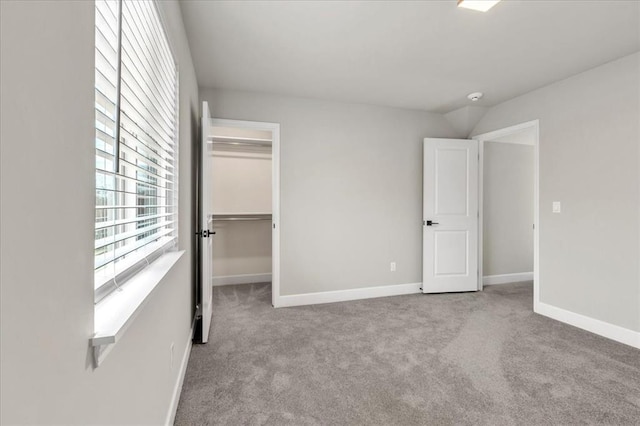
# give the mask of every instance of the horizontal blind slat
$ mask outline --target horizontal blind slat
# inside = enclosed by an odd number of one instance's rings
[[[141,121],[148,126],[148,122],[143,118],[141,116],[139,112],[132,108],[126,96],[123,96],[123,104],[127,104],[125,105],[131,108],[127,109],[122,109],[121,107],[121,112],[124,118],[128,119],[128,123],[136,127],[143,132],[156,143],[166,152],[171,154],[174,153],[174,150],[170,143],[164,140],[154,131],[153,133],[156,133],[155,137],[141,125],[140,121]],[[125,127],[123,122],[121,126]]]
[[[131,245],[124,246],[119,249],[115,250],[115,253],[112,259],[104,259],[97,263],[95,269],[97,269],[110,263],[114,262],[123,257],[132,253],[148,244],[152,243],[164,236],[174,231],[173,229],[169,229],[163,231],[156,236],[156,235],[142,239],[135,243]]]
[[[155,123],[159,126],[163,133],[156,136],[164,141],[166,138],[170,139],[175,129],[175,125],[171,116],[164,111],[159,111],[157,105],[168,102],[166,98],[155,96],[152,100],[149,96],[149,92],[154,95],[157,93],[150,88],[142,88],[140,82],[136,81],[125,58],[123,65],[123,84],[124,82],[123,93],[133,109],[138,111],[147,107],[140,108],[140,105],[151,105],[156,112],[149,117],[154,119]],[[142,95],[146,99],[141,99]],[[125,51],[125,55],[129,52]],[[149,123],[150,127],[153,124]]]
[[[123,64],[132,77],[137,78],[142,78],[145,84],[149,89],[153,86],[157,101],[164,100],[173,101],[175,97],[172,94],[171,90],[175,89],[170,86],[168,87],[159,82],[157,75],[153,74],[148,65],[140,60],[140,53],[141,49],[138,40],[125,37],[123,41],[123,51],[124,55]],[[171,117],[173,114],[164,101],[156,106],[162,109],[165,117]]]
[[[136,63],[135,66],[140,75],[144,75],[153,83],[161,97],[172,102],[174,101],[175,77],[175,73],[166,73],[166,70],[160,70],[157,62],[158,54],[155,44],[155,40],[150,40],[151,36],[146,32],[148,36],[148,40],[142,40],[140,31],[136,31],[133,27],[132,22],[139,22],[142,26],[146,23],[136,15],[134,9],[127,5],[124,10],[123,17],[123,26],[132,30],[126,32],[123,42],[123,50],[126,54],[122,63],[126,65],[132,61]],[[167,117],[172,115],[170,108],[164,108]],[[134,56],[138,60],[134,61]]]
[[[141,142],[138,135],[132,134],[127,131],[126,133],[131,137],[123,137],[121,141],[121,147],[124,147],[125,152],[136,157],[141,161],[149,164],[161,169],[166,170],[170,173],[173,168],[173,158],[166,153],[161,153],[149,148],[149,147]]]
[[[144,168],[142,165],[134,163],[125,158],[120,158],[121,163],[123,162],[137,169],[144,173],[166,182],[172,182],[171,176],[173,176],[173,172],[160,166],[159,164],[152,162],[148,159],[134,151],[129,151],[129,155],[133,156],[140,161],[144,162],[155,168],[160,171],[164,172],[168,176],[162,176],[157,173],[151,171]],[[96,147],[96,155],[106,159],[113,160],[115,156],[114,154]]]
[[[112,245],[130,238],[134,238],[138,236],[146,233],[152,231],[168,226],[174,223],[173,221],[164,221],[158,224],[154,224],[147,226],[143,226],[132,231],[118,233],[113,236],[106,237],[95,241],[94,245],[94,249],[98,249],[107,246]],[[148,218],[139,218],[138,221],[151,220]],[[113,225],[116,226],[122,226],[120,225]]]
[[[161,156],[151,150],[138,139],[131,136],[136,140],[131,143],[127,143],[127,140],[121,141],[121,149],[130,154],[140,156],[141,161],[148,161],[159,166],[163,169],[173,174],[174,165]]]
[[[156,184],[141,180],[131,177],[123,175],[117,174],[115,172],[103,169],[96,169],[97,174],[103,174],[117,179],[126,180],[131,182],[138,183],[149,186],[164,190],[168,190],[168,189],[172,190],[173,188]],[[97,186],[97,189],[114,189],[112,188],[105,188]]]
[[[164,83],[163,86],[168,87],[175,85],[175,66],[169,67],[166,62],[162,63],[158,63],[158,59],[162,54],[168,50],[168,44],[164,35],[158,36],[157,33],[158,27],[161,26],[156,14],[151,13],[150,8],[143,8],[141,3],[128,3],[125,10],[130,14],[132,19],[136,19],[140,24],[140,28],[144,28],[145,34],[149,36],[148,43],[145,43],[145,49],[149,57],[153,60],[155,65],[153,69],[157,74],[160,81]],[[149,16],[155,16],[155,25],[150,25]],[[171,90],[167,93],[171,96]]]
[[[106,192],[124,194],[128,194],[135,195],[139,197],[144,197],[163,198],[167,198],[168,196],[158,194],[154,195],[143,195],[139,192],[132,192],[123,190],[113,189],[100,189],[96,188],[96,192]],[[174,190],[163,188],[164,189],[154,188],[140,188],[147,190],[154,190],[162,192],[170,193],[175,191]]]
[[[135,252],[136,256],[131,256],[125,255],[112,262],[107,263],[96,270],[95,277],[95,289],[99,289],[103,285],[114,280],[114,277],[122,273],[128,274],[128,268],[143,261],[148,257],[153,258],[159,250],[164,250],[171,246],[175,246],[176,236],[161,236],[158,240],[152,241],[145,245],[136,249]]]
[[[115,226],[136,222],[142,220],[154,219],[158,218],[162,218],[174,215],[176,213],[165,213],[161,214],[146,216],[139,216],[135,218],[117,220],[115,221],[103,222],[99,222],[95,224],[95,230],[103,229]]]
[[[147,208],[145,209],[152,208],[163,208],[174,207],[170,204],[166,204],[164,205],[118,205],[96,206],[97,211],[98,210],[121,209],[138,209]]]
[[[148,149],[158,157],[163,159],[171,164],[175,160],[173,149],[167,150],[165,145],[159,143],[142,129],[125,114],[123,117],[121,129],[128,135],[128,138],[122,137],[122,143],[134,149],[139,145],[140,145]],[[127,140],[131,138],[134,139],[133,141]],[[139,132],[135,132],[136,128]]]
[[[131,167],[135,168],[136,173],[140,173],[144,174],[149,175],[149,178],[160,180],[166,182],[170,183],[173,181],[168,177],[164,177],[157,174],[148,170],[141,166],[131,162],[123,158],[120,159],[121,165],[125,163]]]

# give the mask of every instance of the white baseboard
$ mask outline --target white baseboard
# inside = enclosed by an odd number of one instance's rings
[[[181,392],[183,385],[187,367],[193,343],[192,343],[194,331],[194,327],[192,326],[188,341],[182,359],[179,369],[177,380],[175,384],[170,404],[165,423],[168,426],[174,424]]]
[[[212,277],[212,285],[215,286],[229,285],[242,284],[254,283],[269,282],[272,280],[272,273],[267,273],[265,274],[248,274],[238,275],[224,276]]]
[[[483,279],[483,285],[492,285],[512,283],[516,282],[529,281],[533,281],[533,272],[526,272],[522,273],[516,273],[496,275],[484,276]]]
[[[547,304],[539,302],[534,309],[536,313],[579,328],[618,342],[640,349],[640,332],[635,331],[569,311]]]
[[[421,293],[421,289],[422,283],[412,283],[408,284],[403,284],[382,286],[332,291],[280,296],[278,296],[275,307],[287,307],[308,305],[330,303],[381,297]]]

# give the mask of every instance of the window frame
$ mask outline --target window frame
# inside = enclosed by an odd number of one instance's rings
[[[117,6],[117,53],[116,66],[114,118],[115,117],[112,160],[114,164],[112,172],[98,167],[98,154],[99,106],[105,106],[99,103],[98,82],[94,82],[94,108],[96,120],[94,141],[96,154],[94,168],[95,183],[94,222],[94,300],[96,304],[141,272],[164,254],[178,249],[179,221],[179,68],[164,17],[157,0],[148,0],[143,2],[152,7],[150,20],[132,21],[136,26],[129,35],[123,32],[123,9],[127,2],[132,11],[138,0],[96,0],[95,5],[95,32],[101,31],[98,26],[99,1],[108,7]],[[132,146],[126,144],[122,133],[130,133],[132,129],[124,129],[122,121],[122,87],[126,82],[121,72],[125,66],[123,56],[123,38],[127,36],[134,38],[136,30],[148,38],[140,47],[152,50],[155,42],[160,44],[166,55],[162,64],[160,58],[151,55],[141,59],[128,58],[135,67],[149,67],[147,72],[157,72],[156,78],[162,74],[162,65],[168,65],[171,79],[164,75],[158,80],[161,85],[167,84],[171,89],[172,100],[164,105],[154,105],[155,109],[167,107],[169,121],[161,122],[153,116],[150,105],[143,105],[141,111],[147,118],[153,117],[157,124],[149,128],[155,132],[162,132],[161,126],[169,125],[174,134],[165,132],[169,139],[153,140],[159,146],[166,143],[173,152],[169,162],[161,155],[170,153],[155,150],[145,145],[148,156],[142,155],[139,150],[144,144],[136,135]],[[166,181],[162,187],[151,184],[145,185],[144,180],[138,178],[140,172],[148,176],[156,174],[151,170],[160,161],[164,164],[160,178]],[[159,205],[158,200],[163,198],[165,207],[146,217],[140,215],[141,197],[156,200],[154,205]],[[132,209],[136,212],[129,217],[107,220],[112,223],[99,226],[98,218],[109,209],[109,205],[122,216],[125,209]],[[149,76],[142,73],[135,77],[130,73],[128,81],[138,86],[138,92],[129,87],[129,91],[134,95],[144,93],[143,85],[151,84]],[[105,206],[98,205],[98,193],[112,191],[114,199],[118,196],[128,201],[121,204],[115,200]],[[101,264],[98,260],[98,250],[112,245],[113,258]],[[99,188],[98,178],[100,174],[113,176],[113,189]],[[164,232],[137,247],[126,241],[134,238],[138,240],[154,236],[145,234],[156,229]],[[108,235],[110,229],[114,242],[98,247],[99,235]],[[99,72],[98,54],[98,40],[94,40],[96,56],[94,63],[96,80]],[[112,264],[113,272],[109,274],[99,273],[99,268]],[[123,242],[119,247],[131,247],[131,251],[116,252],[116,244]],[[127,154],[121,150],[121,144],[134,154],[127,163]],[[134,172],[124,172],[125,167],[119,167],[124,162]],[[116,232],[117,228],[124,229],[126,224],[132,231]],[[135,46],[129,42],[131,50],[135,52]],[[157,222],[141,226],[150,221]]]

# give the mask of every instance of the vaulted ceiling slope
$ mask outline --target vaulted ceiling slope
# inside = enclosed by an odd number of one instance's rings
[[[467,94],[476,90],[486,93],[477,106],[491,106],[524,93],[640,50],[640,1],[531,0],[527,1],[504,0],[487,13],[456,8],[456,0],[436,1],[397,1],[383,2],[361,1],[204,1],[182,0],[182,10],[200,87],[251,91],[418,109],[443,113],[468,105]]]

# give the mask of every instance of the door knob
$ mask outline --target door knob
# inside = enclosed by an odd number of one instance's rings
[[[431,226],[440,224],[438,222],[434,222],[431,220],[427,220],[426,222],[426,226]]]

